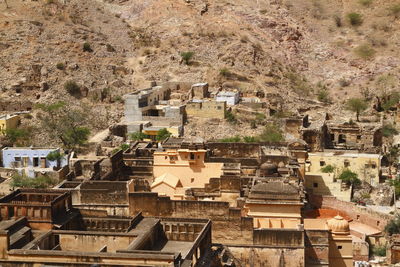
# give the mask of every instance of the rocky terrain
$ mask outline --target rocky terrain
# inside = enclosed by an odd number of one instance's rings
[[[147,86],[151,80],[164,81],[207,81],[212,88],[236,88],[245,93],[259,91],[281,95],[284,109],[296,113],[298,108],[312,108],[315,112],[327,110],[327,105],[317,100],[322,91],[327,92],[330,104],[329,111],[340,115],[347,114],[341,107],[344,101],[351,96],[367,96],[380,95],[382,90],[398,88],[400,71],[399,43],[400,1],[366,0],[329,1],[315,0],[259,0],[255,1],[243,0],[232,1],[222,0],[85,0],[14,0],[0,3],[0,101],[46,103],[62,100],[72,105],[86,106],[94,114],[91,126],[95,131],[106,128],[109,124],[119,121],[123,113],[121,97],[124,93]],[[245,127],[226,124],[227,131],[223,135],[235,134],[243,129],[245,135],[252,132]],[[72,95],[65,90],[65,83],[73,81],[79,88],[79,92]],[[203,127],[201,122],[189,127],[188,134],[201,134]],[[190,64],[184,64],[181,52],[194,52]],[[359,20],[354,22],[349,19],[349,13],[359,13]],[[49,141],[39,133],[35,138],[37,142]],[[35,116],[23,123],[35,125]],[[208,131],[215,132],[221,127],[217,126]],[[386,81],[383,89],[378,81]]]

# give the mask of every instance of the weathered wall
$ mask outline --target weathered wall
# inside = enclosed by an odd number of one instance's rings
[[[98,252],[103,246],[107,245],[107,252],[115,252],[120,249],[126,249],[130,243],[134,240],[134,236],[122,236],[106,235],[102,235],[98,233],[94,234],[60,234],[59,237],[61,249],[65,251],[77,251],[94,252]]]
[[[272,248],[252,246],[245,247],[241,247],[227,246],[235,258],[241,262],[242,266],[263,267],[279,267],[283,266],[288,267],[305,267],[304,248],[295,248],[291,249],[285,248]]]

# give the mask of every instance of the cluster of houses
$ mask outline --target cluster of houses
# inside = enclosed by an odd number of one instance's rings
[[[0,248],[0,261],[15,266],[26,264],[48,264],[58,266],[83,266],[87,264],[134,266],[286,266],[290,267],[317,266],[347,267],[367,264],[375,248],[384,248],[388,252],[387,263],[394,264],[400,262],[399,238],[385,239],[384,227],[394,218],[393,213],[351,202],[356,189],[354,184],[343,181],[340,177],[344,170],[350,170],[361,182],[374,187],[384,186],[393,173],[385,153],[386,147],[381,125],[377,123],[351,123],[334,120],[326,114],[316,121],[306,115],[284,118],[282,125],[287,140],[281,142],[227,143],[206,141],[199,137],[182,137],[186,116],[224,119],[227,109],[240,101],[238,92],[222,92],[210,93],[206,83],[189,84],[167,83],[125,95],[125,120],[116,127],[110,127],[109,135],[99,142],[95,153],[81,155],[56,148],[18,147],[6,147],[2,149],[0,175],[7,180],[17,172],[33,179],[41,175],[48,175],[58,180],[58,185],[47,189],[18,189],[0,198]],[[3,116],[0,126],[3,130],[19,125],[14,116]],[[141,132],[154,138],[146,141],[130,141],[129,133]],[[165,128],[173,135],[164,140],[155,142],[156,132]],[[392,210],[393,195],[382,195],[387,210]],[[117,149],[121,142],[127,145]],[[118,145],[111,141],[118,139]]]

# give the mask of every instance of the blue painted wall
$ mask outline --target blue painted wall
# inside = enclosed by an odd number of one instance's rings
[[[8,148],[4,148],[2,151],[3,167],[9,168],[13,168],[13,162],[15,161],[15,157],[21,157],[21,168],[33,168],[33,158],[35,157],[42,158],[46,158],[49,153],[53,151],[60,151],[60,149],[48,148],[37,148],[39,149],[31,148],[15,148],[12,147]],[[50,161],[46,159],[46,168],[50,168],[57,167],[57,161]],[[60,162],[60,167],[67,165],[67,159],[65,155],[64,157]],[[28,166],[23,167],[22,163],[23,161],[22,157],[28,157]],[[39,158],[39,167],[41,167],[41,162]]]

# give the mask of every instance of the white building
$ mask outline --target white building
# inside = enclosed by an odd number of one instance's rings
[[[220,91],[216,96],[216,101],[222,102],[224,101],[228,104],[226,105],[232,106],[238,103],[239,101],[239,92],[224,91]]]

